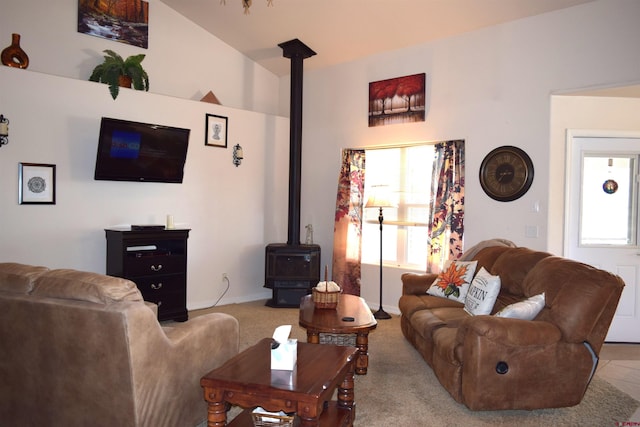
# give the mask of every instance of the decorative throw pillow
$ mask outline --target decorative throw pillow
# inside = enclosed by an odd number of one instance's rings
[[[533,320],[545,306],[545,294],[541,292],[541,294],[531,297],[526,300],[515,303],[505,307],[495,314],[496,316],[501,317],[528,320]]]
[[[466,262],[460,261],[450,261],[445,268],[437,277],[427,291],[427,294],[450,299],[463,303],[465,302],[466,297],[469,286],[475,272],[477,265],[477,261]]]
[[[499,293],[501,285],[500,276],[491,275],[483,266],[473,280],[466,295],[465,305],[464,310],[472,315],[485,315],[490,314],[492,310]]]

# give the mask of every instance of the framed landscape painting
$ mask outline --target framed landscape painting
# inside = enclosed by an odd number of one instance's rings
[[[369,83],[369,113],[368,115],[369,127],[400,123],[407,123],[425,121],[425,89],[426,73],[421,73],[412,75],[384,80]]]
[[[78,32],[133,45],[146,49],[148,45],[148,28],[149,8],[148,1],[138,0],[112,0],[108,1],[78,0]]]

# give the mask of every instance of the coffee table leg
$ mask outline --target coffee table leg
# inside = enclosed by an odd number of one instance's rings
[[[208,427],[222,427],[226,426],[227,406],[223,398],[223,390],[205,390],[205,399],[208,405]]]
[[[351,363],[348,371],[341,385],[339,386],[337,395],[338,401],[338,406],[349,410],[351,415],[350,416],[350,421],[349,425],[352,425],[355,420],[355,409],[354,386],[354,373],[355,363]]]
[[[356,362],[356,366],[355,370],[356,374],[363,375],[367,374],[368,364],[368,331],[357,333],[356,340],[356,345],[358,348],[358,356]]]
[[[319,332],[317,331],[307,330],[307,341],[308,343],[317,344],[319,343]]]

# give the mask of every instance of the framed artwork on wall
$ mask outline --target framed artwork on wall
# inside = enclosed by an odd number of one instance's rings
[[[400,123],[408,123],[425,121],[426,100],[425,91],[426,73],[416,74],[384,80],[369,83],[369,108],[368,119],[369,127]]]
[[[148,49],[148,34],[149,2],[142,0],[113,0],[106,2],[87,0],[78,0],[78,32],[94,36],[124,43]]]
[[[56,165],[52,164],[24,163],[19,163],[19,204],[56,204]]]
[[[210,114],[206,114],[206,121],[205,144],[207,146],[211,146],[225,148],[227,147],[227,129],[228,119],[227,117]]]

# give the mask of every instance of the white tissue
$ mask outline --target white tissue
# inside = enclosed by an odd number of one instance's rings
[[[280,343],[284,343],[287,342],[289,336],[292,328],[292,325],[281,325],[276,328],[273,334],[273,338],[276,342]]]
[[[289,335],[292,327],[291,325],[283,325],[276,328],[273,334],[273,340],[279,344],[270,350],[271,366],[271,370],[285,370],[292,371],[295,367],[297,360],[297,339],[289,339]]]

